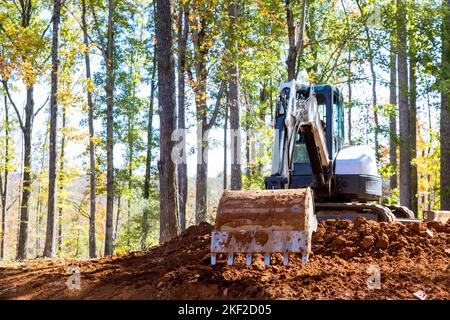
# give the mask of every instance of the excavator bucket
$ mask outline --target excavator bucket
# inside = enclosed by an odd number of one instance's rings
[[[211,242],[211,263],[216,264],[216,254],[225,254],[228,258],[228,264],[233,264],[235,254],[246,254],[246,265],[251,265],[253,253],[260,253],[265,255],[265,265],[270,264],[270,254],[275,253],[283,253],[283,263],[287,266],[289,259],[289,253],[299,253],[302,257],[302,262],[306,264],[311,248],[312,233],[317,227],[317,222],[314,213],[314,197],[311,188],[298,189],[261,190],[255,191],[224,191],[219,203],[216,218],[215,229],[212,233]]]

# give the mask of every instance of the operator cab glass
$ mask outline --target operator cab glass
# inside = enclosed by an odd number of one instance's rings
[[[333,151],[333,155],[338,152],[341,147],[344,143],[344,118],[343,101],[343,97],[336,89],[333,93]]]

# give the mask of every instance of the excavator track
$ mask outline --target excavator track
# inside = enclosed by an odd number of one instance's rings
[[[396,218],[394,214],[389,208],[379,204],[371,203],[360,203],[356,202],[344,203],[324,203],[316,202],[315,207],[318,220],[341,219],[345,219],[354,220],[358,216],[363,216],[368,219],[373,220],[389,222],[396,220]]]
[[[416,219],[415,215],[414,215],[413,211],[408,208],[404,206],[394,205],[386,205],[386,207],[388,207],[398,220],[399,219]]]

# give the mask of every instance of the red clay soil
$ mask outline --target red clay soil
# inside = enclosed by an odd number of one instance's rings
[[[446,224],[436,222],[403,224],[399,223],[378,223],[359,218],[354,224],[349,221],[343,221],[320,223],[314,237],[313,252],[308,263],[303,266],[298,257],[292,257],[289,266],[282,266],[280,255],[272,257],[272,265],[265,267],[261,256],[257,256],[253,266],[245,266],[243,257],[239,257],[233,266],[227,266],[224,258],[214,266],[209,265],[209,254],[211,225],[204,223],[190,228],[177,238],[147,251],[93,260],[42,260],[0,265],[0,299],[417,299],[413,293],[422,290],[427,299],[450,299],[450,221]],[[79,265],[81,273],[81,288],[69,290],[65,284],[68,279],[67,268],[72,264]],[[371,268],[379,268],[381,289],[369,288],[367,283]]]

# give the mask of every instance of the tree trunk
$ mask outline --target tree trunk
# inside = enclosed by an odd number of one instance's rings
[[[46,239],[44,249],[44,257],[53,257],[55,254],[55,215],[56,193],[56,161],[57,156],[56,151],[57,129],[57,123],[58,103],[57,99],[58,89],[58,78],[59,56],[59,28],[61,8],[61,0],[54,0],[53,17],[52,56],[51,90],[50,109],[50,133],[49,156],[49,174],[48,197],[47,229],[46,234]]]
[[[157,43],[158,77],[158,104],[160,108],[160,159],[159,163],[160,185],[160,242],[164,242],[169,240],[178,235],[179,228],[178,223],[178,214],[175,165],[171,158],[171,153],[175,144],[171,139],[171,135],[176,127],[175,110],[176,106],[175,91],[175,78],[173,44],[173,35],[172,31],[173,19],[172,15],[173,9],[173,0],[157,0],[157,21],[156,25]]]
[[[146,168],[144,182],[144,199],[150,200],[150,185],[151,171],[152,153],[153,133],[153,129],[152,125],[154,112],[154,96],[156,84],[155,76],[156,74],[156,48],[155,50],[153,60],[152,71],[151,90],[149,107],[147,127],[147,145],[146,164]],[[146,240],[148,236],[148,221],[150,212],[148,208],[144,208],[143,213],[142,231],[141,242],[141,249],[144,250],[146,246]]]
[[[1,236],[0,243],[0,259],[4,259],[5,255],[6,231],[6,218],[7,210],[6,206],[7,202],[8,186],[9,162],[9,141],[10,137],[9,118],[9,113],[6,93],[4,97],[5,113],[5,121],[4,125],[5,129],[5,133],[4,164],[2,181],[0,181],[1,195],[1,216],[2,221],[0,235]]]
[[[153,61],[151,87],[148,115],[147,126],[147,138],[146,161],[146,168],[144,182],[144,190],[143,195],[145,199],[149,199],[150,195],[150,187],[151,169],[152,151],[153,133],[153,129],[152,124],[154,112],[154,96],[156,84],[155,76],[156,70],[156,50],[155,55]]]
[[[408,78],[407,53],[406,10],[404,0],[397,0],[397,31],[398,69],[399,99],[399,114],[400,148],[400,205],[409,207],[411,203],[410,193],[411,179],[411,167],[410,130],[410,121],[408,97]]]
[[[186,138],[185,131],[186,127],[185,122],[185,79],[186,57],[186,46],[188,37],[189,15],[188,8],[180,4],[180,9],[178,25],[178,129],[183,131],[183,137],[181,143],[180,141],[183,154],[184,156],[186,154]],[[186,206],[188,186],[187,175],[187,166],[185,156],[183,157],[183,161],[177,165],[178,177],[178,189],[179,195],[178,199],[180,227],[183,232],[186,228]]]
[[[228,67],[228,98],[230,114],[230,131],[232,132],[231,149],[231,177],[230,186],[231,190],[238,190],[242,189],[242,176],[240,146],[241,142],[240,127],[240,114],[239,91],[239,69],[236,60],[236,55],[238,51],[236,37],[234,31],[236,27],[237,15],[237,9],[235,4],[233,1],[228,8],[228,14],[230,18],[230,32],[228,42],[228,48],[231,53],[231,59],[230,64]],[[295,56],[294,58],[294,68],[295,66]]]
[[[106,96],[107,113],[106,130],[107,168],[107,190],[106,213],[105,245],[104,256],[109,256],[113,254],[113,218],[114,196],[114,169],[113,152],[114,144],[113,131],[114,117],[113,113],[114,105],[114,18],[115,0],[109,0],[108,5],[108,19],[106,59],[106,84],[105,88]]]
[[[207,214],[207,182],[208,140],[205,135],[206,131],[206,102],[204,97],[206,97],[206,69],[201,61],[197,69],[200,69],[197,84],[198,88],[196,100],[197,108],[197,164],[196,187],[196,209],[195,220],[196,224],[206,220]]]
[[[135,121],[133,111],[127,113],[127,125],[128,135],[127,139],[128,147],[128,188],[127,211],[127,226],[126,224],[127,231],[127,235],[130,235],[131,220],[131,216],[132,184],[133,171],[134,151],[134,143],[135,139],[133,138],[134,124]],[[129,74],[134,74],[134,49],[132,48]],[[132,88],[132,93],[131,91],[133,102],[136,95],[136,82],[133,81]],[[130,246],[130,237],[127,237],[127,245]]]
[[[118,237],[118,229],[120,219],[121,211],[121,194],[118,195],[117,204],[117,208],[116,219],[115,223],[113,241],[116,241]]]
[[[223,188],[224,190],[227,189],[227,142],[227,135],[228,117],[228,100],[225,106],[224,128],[224,146],[223,150],[224,154],[223,163]]]
[[[394,172],[390,179],[390,188],[393,189],[397,188],[397,132],[396,115],[391,112],[389,116],[389,126],[390,130],[389,141],[390,148],[389,149],[389,153],[390,165],[394,168]],[[397,111],[397,61],[396,63],[397,56],[394,35],[392,35],[390,46],[390,76],[389,93],[390,91],[389,99],[389,103],[394,106]]]
[[[302,0],[301,7],[301,15],[300,20],[299,35],[297,40],[296,35],[296,27],[294,21],[294,13],[293,2],[290,0],[285,0],[286,19],[288,31],[288,40],[289,44],[288,55],[286,63],[287,63],[288,81],[295,79],[297,74],[296,66],[297,62],[297,56],[302,54],[303,48],[303,38],[306,15],[306,0]]]
[[[216,105],[209,121],[207,121],[208,110],[207,105],[207,98],[208,94],[207,89],[208,69],[206,63],[208,58],[209,48],[207,36],[207,29],[210,22],[207,17],[197,18],[192,19],[193,26],[192,28],[192,40],[194,47],[194,60],[196,79],[194,80],[192,74],[188,72],[189,78],[195,82],[193,86],[195,97],[197,128],[197,165],[196,188],[196,214],[195,218],[197,224],[206,220],[207,212],[207,184],[208,130],[215,124],[220,108],[220,104],[226,82],[222,80],[216,101]]]
[[[246,142],[246,164],[247,168],[246,172],[246,176],[248,183],[248,187],[252,186],[251,185],[251,181],[253,174],[252,162],[252,158],[253,154],[252,153],[250,131],[250,113],[251,111],[249,102],[246,96],[245,103],[245,120]]]
[[[285,3],[286,14],[286,18],[288,33],[288,39],[289,45],[287,61],[286,60],[287,65],[288,81],[295,79],[295,69],[297,52],[295,34],[296,34],[295,29],[293,9],[293,5],[290,0],[286,0]]]
[[[368,53],[368,60],[371,74],[372,86],[372,106],[374,118],[374,138],[375,150],[376,156],[378,160],[380,159],[379,146],[378,134],[379,130],[379,125],[377,107],[377,93],[376,88],[377,78],[374,67],[374,51],[372,47],[372,41],[370,31],[367,24],[367,17],[364,23],[364,28],[366,36],[366,40]],[[360,5],[360,1],[357,0],[356,2],[360,12],[363,16],[363,10]]]
[[[15,106],[16,111],[23,135],[23,149],[22,188],[22,193],[20,209],[20,214],[19,233],[16,260],[20,260],[27,259],[28,222],[29,224],[29,201],[31,190],[31,145],[32,131],[34,116],[34,89],[33,85],[29,85],[26,90],[25,115],[25,122],[23,125],[19,112]],[[21,24],[23,28],[28,28],[30,24],[32,11],[32,3],[30,1],[21,8]],[[5,89],[6,87],[6,83],[4,83]]]
[[[22,194],[20,214],[19,236],[16,260],[22,260],[27,258],[28,222],[29,224],[29,201],[31,190],[31,147],[32,129],[34,114],[34,101],[33,97],[34,93],[34,88],[31,86],[27,88],[26,96],[27,94],[25,109],[25,125],[23,129],[23,141],[24,145],[23,162],[23,171]]]
[[[440,132],[441,143],[440,156],[441,161],[440,168],[441,177],[440,184],[441,194],[440,196],[441,210],[450,210],[450,128],[450,100],[449,96],[450,82],[450,0],[444,1],[442,6],[444,11],[442,33],[442,41],[443,45],[442,50],[441,81],[441,109]]]
[[[416,146],[416,120],[416,104],[417,96],[416,81],[417,83],[416,66],[417,62],[416,53],[413,45],[413,41],[410,41],[410,49],[409,72],[409,95],[410,117],[410,144],[411,160],[415,159],[417,155]],[[418,218],[418,201],[417,197],[418,189],[418,177],[417,166],[411,163],[411,167],[410,170],[411,174],[410,183],[410,196],[411,202],[409,207],[415,214]]]
[[[206,161],[202,161],[202,163],[197,165],[196,189],[196,215],[195,219],[196,225],[203,221],[206,221],[207,215],[207,165]],[[207,154],[206,147],[202,144],[198,152],[202,152],[202,154]]]
[[[63,224],[62,220],[63,216],[63,207],[64,203],[62,194],[64,189],[64,172],[65,152],[66,136],[65,132],[66,122],[66,111],[63,107],[62,112],[62,127],[61,148],[58,179],[59,189],[59,197],[58,216],[58,220],[57,251],[60,256],[62,253],[62,234]]]
[[[94,109],[92,97],[92,92],[87,88],[88,117],[89,135],[89,160],[90,168],[89,173],[90,187],[90,203],[89,226],[89,258],[96,258],[96,184],[95,164],[94,125]],[[82,18],[83,40],[86,47],[85,57],[86,79],[92,82],[91,77],[90,60],[88,35],[86,19],[86,7],[85,0],[82,0]]]
[[[348,56],[348,139],[349,145],[352,145],[352,88],[351,79],[352,75],[351,68],[351,49],[349,49]]]
[[[42,220],[42,208],[43,206],[42,201],[42,197],[39,196],[37,200],[36,207],[36,217],[35,221],[36,225],[35,234],[35,256],[38,257],[42,255],[41,250],[41,239],[40,239]],[[48,130],[45,136],[44,141],[42,145],[40,162],[39,177],[43,177],[42,176],[46,162],[46,155],[48,155],[45,148],[48,140]],[[42,191],[42,179],[38,179],[37,194],[40,195]],[[46,119],[46,123],[48,123],[49,119]]]
[[[206,220],[207,212],[207,153],[208,141],[205,135],[206,131],[206,125],[207,121],[206,117],[208,112],[206,102],[207,92],[206,88],[207,74],[206,62],[207,54],[207,48],[204,43],[205,31],[204,26],[202,23],[197,29],[193,28],[194,36],[193,38],[195,55],[194,55],[196,74],[196,82],[194,88],[195,96],[197,127],[197,163],[196,186],[196,202],[195,223],[198,224],[201,222]]]

